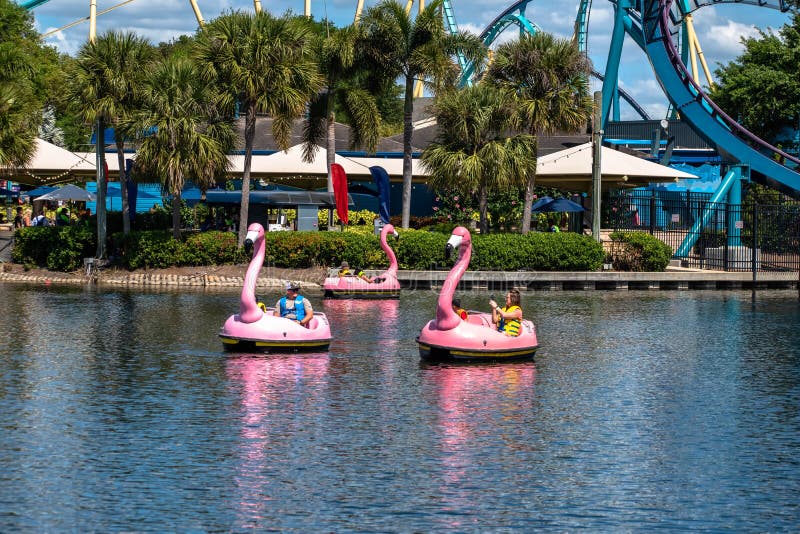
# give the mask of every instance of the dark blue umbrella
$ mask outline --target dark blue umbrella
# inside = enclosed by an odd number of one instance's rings
[[[56,187],[46,186],[41,186],[35,189],[22,193],[32,198],[38,197],[51,192],[57,189]]]
[[[540,208],[553,201],[553,198],[549,196],[544,196],[540,198],[532,205],[532,211],[536,212]]]
[[[586,210],[581,205],[569,200],[565,198],[558,198],[542,206],[537,209],[533,209],[533,211],[541,213],[548,212],[581,212]]]

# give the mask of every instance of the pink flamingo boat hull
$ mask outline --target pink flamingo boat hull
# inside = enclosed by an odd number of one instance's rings
[[[452,300],[458,283],[469,265],[471,254],[471,236],[465,227],[456,227],[447,245],[447,253],[455,249],[459,249],[459,258],[445,280],[437,303],[436,318],[428,322],[417,339],[421,359],[443,359],[468,361],[532,359],[539,345],[534,324],[528,320],[521,321],[520,335],[516,336],[508,336],[498,331],[492,322],[490,313],[469,312],[469,319],[465,322],[452,310]]]
[[[218,334],[226,350],[257,350],[267,352],[323,351],[328,349],[332,337],[328,320],[324,313],[315,312],[307,327],[302,326],[294,321],[287,318],[273,316],[273,309],[262,310],[256,302],[255,293],[256,282],[263,263],[265,254],[264,229],[259,223],[253,223],[248,228],[245,246],[254,246],[253,256],[245,276],[240,302],[240,312],[231,316],[226,320]]]
[[[324,313],[315,313],[309,324],[308,328],[301,326],[292,320],[271,315],[274,310],[268,308],[267,313],[262,313],[262,317],[251,323],[242,322],[239,314],[230,316],[223,325],[219,335],[225,349],[238,351],[247,350],[253,350],[265,352],[288,352],[323,351],[329,348],[331,337],[330,325]]]
[[[397,237],[397,233],[392,224],[385,224],[382,230],[380,238],[381,246],[388,256],[390,265],[387,270],[375,277],[382,280],[381,282],[368,282],[356,276],[330,276],[325,279],[323,286],[326,298],[362,298],[383,299],[400,298],[400,284],[397,278],[398,265],[395,253],[388,244],[387,238],[390,233]]]

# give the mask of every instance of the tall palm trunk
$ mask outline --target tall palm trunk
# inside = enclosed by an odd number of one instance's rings
[[[127,185],[127,177],[124,153],[124,140],[120,138],[118,131],[115,131],[115,142],[117,150],[117,155],[119,170],[119,180],[122,205],[123,231],[124,235],[130,234],[130,212]]]
[[[242,195],[241,200],[238,239],[239,246],[243,246],[247,232],[249,208],[250,179],[252,158],[256,121],[256,108],[255,101],[248,101],[246,104],[245,133],[245,152],[242,185]]]
[[[479,189],[479,219],[480,234],[485,235],[488,231],[488,192],[486,184],[482,183]]]
[[[521,229],[521,234],[526,234],[530,232],[532,213],[532,205],[534,201],[535,189],[535,182],[536,176],[535,171],[528,177],[526,185],[525,196]],[[533,149],[533,153],[536,154],[538,150],[538,140],[535,132],[531,132],[535,139]]]
[[[403,121],[403,182],[402,205],[402,228],[409,228],[410,222],[411,194],[412,176],[412,141],[413,125],[412,121],[413,103],[414,77],[409,75],[406,80]]]
[[[327,143],[326,147],[327,151],[327,169],[328,173],[327,180],[327,188],[328,192],[333,192],[333,185],[331,168],[333,163],[335,163],[335,148],[336,144],[335,125],[335,114],[334,105],[335,97],[333,88],[335,81],[329,86],[326,99],[327,119]],[[328,220],[332,223],[332,219]]]
[[[177,188],[173,193],[172,219],[173,227],[173,235],[174,239],[179,240],[181,236],[180,230],[181,226],[181,190]],[[182,183],[182,180],[181,180],[173,183]]]

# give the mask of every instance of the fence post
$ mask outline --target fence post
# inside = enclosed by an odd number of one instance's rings
[[[757,277],[757,255],[756,251],[758,250],[758,205],[756,200],[754,198],[753,205],[753,239],[751,251],[751,265],[753,282],[754,292],[756,287]]]
[[[726,221],[724,229],[725,234],[723,255],[723,270],[727,272],[729,270],[728,257],[729,250],[728,241],[729,228],[730,214],[730,203],[726,201],[724,209],[725,216],[724,219]]]
[[[656,223],[656,191],[652,189],[650,201],[649,219],[650,235],[654,235]]]

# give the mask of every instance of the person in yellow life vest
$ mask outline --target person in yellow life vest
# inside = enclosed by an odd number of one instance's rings
[[[348,261],[342,261],[338,273],[338,277],[354,276],[359,278],[371,284],[374,280],[370,277],[366,275],[363,271],[355,269],[351,270]]]
[[[512,289],[505,295],[506,305],[501,308],[494,300],[490,300],[490,305],[492,308],[492,322],[497,325],[497,330],[503,332],[508,336],[518,336],[521,330],[522,310],[520,306],[520,294],[518,290]]]

